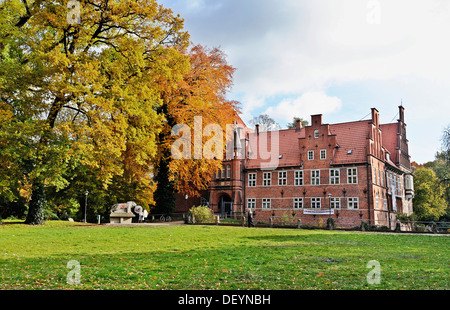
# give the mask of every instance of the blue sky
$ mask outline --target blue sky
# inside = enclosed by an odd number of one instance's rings
[[[210,47],[218,47],[227,54],[228,63],[237,69],[229,98],[241,102],[242,118],[246,121],[262,113],[269,113],[283,128],[295,115],[310,120],[310,114],[323,114],[324,122],[335,123],[366,119],[372,107],[379,109],[382,124],[397,120],[398,105],[404,104],[411,159],[421,163],[433,160],[436,152],[440,149],[443,130],[450,122],[450,1],[446,0],[158,0],[166,7],[170,8],[185,19],[185,29],[190,32],[192,42]]]

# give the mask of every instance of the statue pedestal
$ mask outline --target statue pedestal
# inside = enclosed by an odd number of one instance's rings
[[[124,213],[111,213],[110,216],[110,223],[113,224],[132,224],[132,220],[135,216],[134,214]]]
[[[135,216],[135,215],[131,210],[131,208],[136,206],[136,203],[135,203],[131,201],[130,202],[117,204],[113,206],[111,210],[110,217],[110,223],[115,224],[132,224],[132,220]]]

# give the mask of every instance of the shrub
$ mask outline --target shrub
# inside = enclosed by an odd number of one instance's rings
[[[368,231],[369,230],[369,226],[366,222],[362,221],[361,223],[360,230],[364,231]]]
[[[327,229],[332,230],[336,229],[335,228],[335,221],[334,219],[330,217],[330,218],[327,219]]]
[[[214,223],[214,215],[212,210],[206,206],[196,206],[198,207],[193,207],[189,210],[189,214],[191,218],[192,223]]]

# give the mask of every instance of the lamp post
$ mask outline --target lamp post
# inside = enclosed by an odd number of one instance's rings
[[[188,197],[189,199],[188,194],[185,194],[186,209],[187,211],[188,209]]]
[[[329,203],[329,214],[331,218],[331,200],[332,194],[330,193],[328,193]]]
[[[86,223],[86,219],[87,205],[87,198],[89,193],[87,189],[85,192],[85,206],[84,219],[84,223]]]

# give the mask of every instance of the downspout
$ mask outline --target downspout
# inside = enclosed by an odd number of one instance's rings
[[[368,202],[368,216],[369,226],[371,223],[371,213],[370,209],[371,201],[371,193],[373,190],[374,189],[370,187],[370,183],[372,179],[372,171],[369,159],[370,157],[370,155],[368,155],[368,162],[366,166],[367,170],[367,184],[368,192],[367,196]]]

